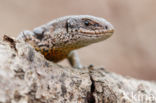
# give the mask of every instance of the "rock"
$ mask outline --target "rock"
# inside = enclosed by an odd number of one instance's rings
[[[156,83],[151,81],[138,80],[133,78],[123,76],[110,72],[103,68],[96,68],[92,66],[84,69],[76,69],[69,67],[63,67],[45,59],[44,56],[37,52],[28,44],[24,42],[20,42],[15,40],[9,37],[4,38],[5,41],[0,41],[0,83],[0,103],[156,103]],[[9,40],[5,38],[10,38]]]

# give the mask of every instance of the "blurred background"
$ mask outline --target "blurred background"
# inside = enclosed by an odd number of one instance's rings
[[[104,67],[109,70],[123,75],[132,76],[141,79],[152,80],[156,80],[156,20],[156,0],[0,0],[0,38],[5,34],[16,37],[21,31],[26,30],[32,30],[33,28],[48,22],[54,19],[62,16],[78,14],[87,14],[105,18],[112,23],[115,27],[115,32],[113,36],[107,40],[78,50],[81,60],[82,64],[85,65],[93,64],[97,67]],[[59,64],[69,66],[66,59]]]

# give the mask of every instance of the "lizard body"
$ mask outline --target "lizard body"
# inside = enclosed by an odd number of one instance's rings
[[[78,48],[84,47],[90,44],[98,42],[104,40],[108,38],[113,34],[114,30],[113,26],[107,21],[105,19],[97,17],[86,15],[75,15],[71,16],[67,16],[56,19],[46,24],[36,28],[32,31],[25,31],[20,34],[17,38],[18,40],[22,40],[21,39],[31,44],[35,49],[43,54],[45,58],[49,60],[54,62],[58,62],[64,59],[64,58],[68,58],[69,61],[72,66],[78,68],[82,68],[82,67],[77,56],[77,54],[72,50],[80,49]]]

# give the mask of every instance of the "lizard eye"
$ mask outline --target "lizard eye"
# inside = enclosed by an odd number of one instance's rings
[[[87,26],[91,25],[90,24],[89,21],[86,20],[85,22],[84,20],[84,24]]]
[[[108,26],[105,26],[106,31],[108,28]]]

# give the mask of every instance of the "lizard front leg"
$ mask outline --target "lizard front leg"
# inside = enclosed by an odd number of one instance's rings
[[[83,68],[83,67],[80,62],[80,60],[76,51],[71,51],[68,55],[68,57],[67,58],[72,67],[80,69]]]

